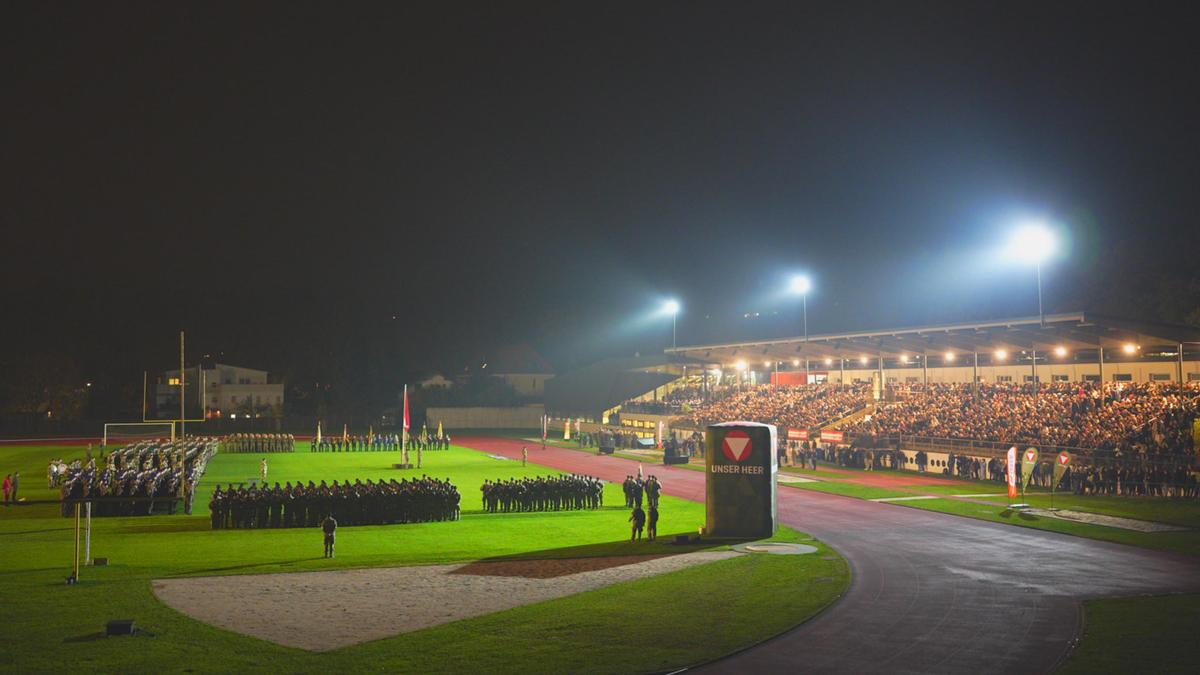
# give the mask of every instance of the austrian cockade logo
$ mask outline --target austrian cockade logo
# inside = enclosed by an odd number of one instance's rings
[[[729,431],[725,437],[723,444],[723,451],[726,457],[732,461],[737,462],[742,462],[749,456],[753,448],[751,440],[747,432],[739,429],[734,429]]]

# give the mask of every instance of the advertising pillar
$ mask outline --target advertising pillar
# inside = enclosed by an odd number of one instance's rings
[[[776,426],[750,422],[731,422],[709,426],[706,432],[706,531],[710,536],[725,537],[754,538],[773,536],[777,529],[777,479],[778,463]]]

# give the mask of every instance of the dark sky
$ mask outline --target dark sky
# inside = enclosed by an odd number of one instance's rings
[[[643,318],[667,294],[681,298],[680,343],[797,332],[798,303],[777,294],[790,272],[806,269],[815,279],[808,316],[813,333],[1037,312],[1032,270],[998,264],[992,253],[1018,219],[1037,215],[1060,226],[1065,250],[1045,268],[1047,308],[1171,314],[1171,306],[1146,294],[1195,274],[1200,146],[1194,25],[1180,3],[633,3],[19,3],[3,9],[4,113],[1,264],[9,357],[34,348],[68,351],[84,371],[118,378],[169,364],[179,328],[189,329],[196,351],[306,379],[327,376],[330,360],[349,384],[365,377],[383,389],[424,369],[452,367],[499,344],[529,340],[562,368],[608,354],[661,348],[670,338],[669,320]]]

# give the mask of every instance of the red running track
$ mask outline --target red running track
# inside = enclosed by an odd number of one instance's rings
[[[781,522],[817,537],[840,551],[851,564],[853,580],[845,596],[818,617],[772,640],[698,669],[707,672],[951,673],[1050,673],[1064,657],[1080,631],[1080,601],[1085,598],[1177,591],[1200,591],[1200,559],[899,506],[780,486],[779,511]],[[500,438],[470,437],[457,439],[457,444],[518,460],[522,447],[530,448],[530,460],[546,466],[618,482],[637,471],[638,462]],[[697,501],[705,500],[703,472],[644,463],[645,473],[658,475],[667,494]]]

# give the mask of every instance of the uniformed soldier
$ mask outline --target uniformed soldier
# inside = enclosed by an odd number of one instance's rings
[[[323,520],[321,526],[324,536],[324,558],[334,558],[334,552],[337,523],[336,519],[331,515]]]

